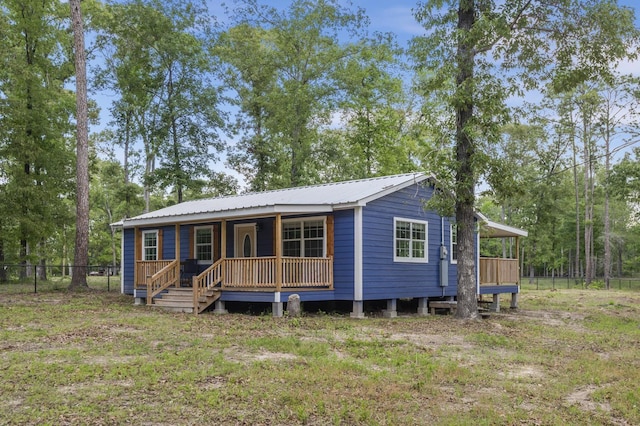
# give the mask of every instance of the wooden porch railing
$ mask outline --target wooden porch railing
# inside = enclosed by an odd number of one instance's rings
[[[282,277],[279,289],[276,277],[277,265],[277,257],[255,257],[253,258],[232,258],[220,259],[196,277],[194,277],[194,301],[208,289],[218,286],[222,289],[237,290],[253,290],[278,291],[282,289],[309,288],[333,288],[333,258],[281,258],[282,268]]]
[[[180,263],[177,259],[172,261],[166,266],[151,276],[147,284],[147,305],[153,304],[153,298],[167,288],[173,285],[178,285],[180,277]]]
[[[221,281],[223,289],[238,290],[248,290],[263,289],[267,291],[279,291],[283,289],[318,288],[333,289],[333,258],[300,258],[284,257],[280,259],[282,266],[282,276],[279,284],[277,280],[277,257],[258,257],[256,258],[231,258],[225,259],[223,270],[224,275]]]
[[[217,288],[236,291],[275,291],[299,289],[333,289],[333,258],[300,258],[286,257],[280,258],[282,275],[279,284],[277,278],[277,257],[255,257],[253,258],[228,258],[219,260],[193,279],[193,296],[194,310],[198,305],[199,299],[210,289]],[[147,303],[152,304],[154,297],[170,286],[179,284],[180,278],[180,263],[178,259],[158,261],[136,261],[137,275],[136,287],[147,287]]]
[[[481,257],[480,260],[480,285],[489,284],[494,284],[498,285],[503,284],[519,284],[519,269],[518,260],[516,259],[493,258]]]
[[[282,288],[311,287],[324,287],[333,288],[333,258],[282,258],[283,266],[283,273]]]
[[[135,288],[146,288],[148,284],[149,279],[155,274],[162,269],[173,262],[175,260],[144,261],[140,260],[136,262],[136,277]]]

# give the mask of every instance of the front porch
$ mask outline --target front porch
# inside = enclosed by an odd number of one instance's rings
[[[146,305],[154,305],[169,288],[177,288],[190,289],[193,297],[188,304],[194,313],[200,313],[218,299],[222,291],[276,292],[287,291],[333,290],[333,261],[331,257],[321,258],[283,257],[272,256],[268,257],[230,258],[221,258],[199,274],[190,276],[186,279],[181,267],[181,262],[177,260],[143,261],[136,261],[136,289],[146,290]]]

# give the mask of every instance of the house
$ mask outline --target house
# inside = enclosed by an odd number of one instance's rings
[[[420,172],[351,181],[246,194],[185,202],[121,221],[116,225],[122,229],[122,292],[133,296],[137,302],[199,313],[213,304],[217,313],[225,312],[225,302],[271,302],[274,316],[283,315],[283,305],[291,294],[298,294],[301,301],[351,301],[353,317],[363,317],[365,300],[387,300],[386,316],[395,316],[397,299],[418,299],[418,313],[427,314],[429,301],[453,300],[456,295],[456,270],[457,252],[456,233],[451,219],[425,209],[425,202],[433,193],[433,178]],[[516,305],[519,288],[519,267],[517,259],[480,259],[477,252],[479,295],[492,294],[496,305],[498,294],[512,294],[512,305]],[[478,214],[480,236],[515,237],[527,236],[525,231],[492,222]]]

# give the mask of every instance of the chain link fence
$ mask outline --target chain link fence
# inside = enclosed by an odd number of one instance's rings
[[[47,265],[9,264],[0,264],[0,294],[33,293],[64,290],[69,286],[74,271],[85,270],[87,275],[87,284],[92,289],[106,291],[120,291],[120,284],[119,267],[112,265],[89,265],[82,268],[76,265]]]
[[[603,277],[597,277],[587,286],[583,278],[567,277],[528,277],[521,277],[521,288],[529,290],[569,289],[605,289],[606,285]],[[618,277],[613,277],[609,279],[609,289],[640,291],[640,278]]]

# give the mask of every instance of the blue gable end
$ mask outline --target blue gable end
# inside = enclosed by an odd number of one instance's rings
[[[413,186],[398,191],[371,202],[363,209],[363,300],[402,298],[430,297],[456,294],[456,265],[448,266],[448,286],[443,289],[440,285],[440,249],[442,237],[442,219],[435,211],[424,211],[424,204],[432,195],[432,188],[420,185],[419,187]],[[394,261],[394,218],[423,221],[427,222],[427,238],[428,262],[402,262]],[[444,246],[449,250],[450,221],[444,218]]]

